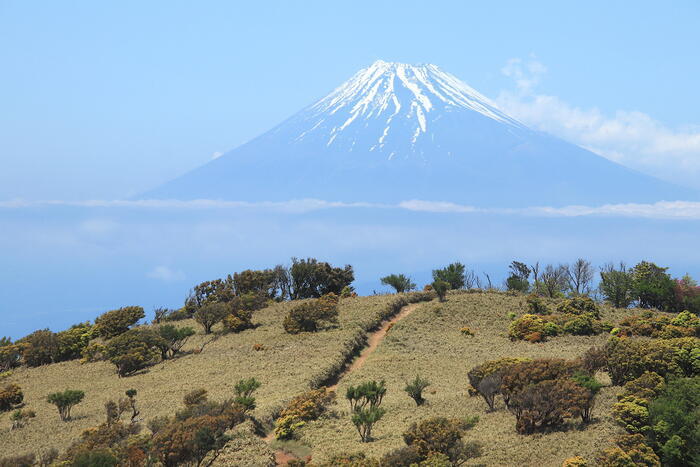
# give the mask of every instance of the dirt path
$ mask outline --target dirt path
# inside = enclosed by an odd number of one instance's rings
[[[367,360],[375,351],[386,336],[390,328],[396,323],[411,314],[421,304],[415,303],[404,307],[395,315],[389,319],[382,322],[379,329],[375,331],[368,337],[366,345],[358,357],[353,360],[338,377],[336,383],[326,388],[330,391],[336,391],[341,380],[349,374],[362,368]],[[283,450],[279,449],[275,452],[276,462],[277,466],[286,466],[289,460],[296,459],[295,457]],[[263,439],[269,443],[274,440],[274,431],[272,431]]]

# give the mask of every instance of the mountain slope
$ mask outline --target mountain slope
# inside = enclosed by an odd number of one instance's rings
[[[453,76],[432,65],[415,66],[379,61],[362,70],[330,94],[264,134],[197,169],[145,194],[143,198],[196,199],[200,198],[248,201],[280,201],[304,198],[316,198],[330,201],[392,203],[413,199],[444,201],[482,206],[515,207],[519,206],[643,202],[697,198],[696,193],[633,171],[577,146],[532,130],[505,114],[486,98]]]

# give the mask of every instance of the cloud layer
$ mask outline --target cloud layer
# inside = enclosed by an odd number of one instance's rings
[[[495,101],[502,109],[529,126],[550,133],[577,144],[623,165],[678,183],[700,188],[700,125],[673,129],[642,112],[619,110],[613,115],[606,115],[597,108],[582,109],[571,105],[557,97],[537,93],[536,88],[547,68],[534,57],[527,59],[511,59],[501,70],[504,75],[513,79],[516,91],[502,91]]]
[[[609,204],[598,206],[588,206],[576,205],[560,207],[538,206],[523,208],[488,208],[445,202],[418,200],[409,200],[394,204],[332,202],[314,199],[304,199],[279,202],[245,202],[201,199],[189,201],[173,200],[145,200],[37,201],[16,200],[0,202],[0,208],[13,210],[27,208],[55,207],[106,208],[127,208],[161,210],[213,210],[217,209],[279,212],[293,214],[298,214],[330,209],[365,209],[404,210],[418,212],[467,214],[472,213],[537,217],[572,217],[595,216],[636,218],[700,220],[700,202],[686,201],[663,201],[651,204],[628,203],[624,204]],[[112,230],[113,226],[109,220],[90,220],[82,227],[89,232],[100,232]]]

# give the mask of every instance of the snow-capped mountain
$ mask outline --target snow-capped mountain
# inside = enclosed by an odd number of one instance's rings
[[[329,201],[392,203],[409,200],[444,201],[482,206],[516,206],[645,202],[698,198],[695,193],[628,169],[582,148],[528,128],[499,109],[494,103],[457,78],[434,65],[411,65],[379,61],[361,70],[334,91],[266,133],[210,162],[144,195],[149,198],[198,199],[221,199],[247,201],[282,201],[305,198],[314,198]]]

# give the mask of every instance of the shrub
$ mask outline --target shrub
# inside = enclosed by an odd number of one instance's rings
[[[252,410],[255,408],[255,399],[252,395],[262,384],[254,378],[249,378],[238,381],[234,387],[235,395],[234,402],[243,407],[245,411]]]
[[[559,313],[564,313],[578,315],[590,314],[596,319],[600,319],[600,312],[599,308],[593,300],[589,297],[581,295],[577,295],[577,296],[564,300],[557,306],[556,311]]]
[[[605,467],[640,466],[661,467],[660,459],[654,452],[652,448],[645,444],[643,435],[636,434],[634,435],[624,435],[615,439],[615,446],[607,449],[603,451],[597,460],[600,466]]]
[[[253,327],[252,320],[252,311],[247,310],[240,308],[234,308],[234,310],[223,319],[223,323],[224,329],[228,332],[239,332]]]
[[[71,464],[72,467],[114,467],[118,465],[119,461],[109,450],[105,449],[100,450],[86,451],[80,453],[76,456]]]
[[[15,406],[21,404],[24,398],[23,393],[18,385],[13,383],[6,386],[0,391],[0,412],[11,410]]]
[[[509,326],[509,337],[513,340],[521,339],[532,340],[532,336],[536,333],[542,336],[544,332],[545,321],[539,316],[532,314],[526,314],[511,322]]]
[[[494,410],[495,396],[501,393],[501,385],[503,372],[509,367],[530,360],[525,358],[520,358],[506,357],[496,360],[487,361],[469,371],[468,377],[471,387],[469,391],[471,395],[478,394],[482,396],[488,405],[490,410]],[[509,403],[506,398],[506,405]]]
[[[465,336],[470,337],[474,336],[474,333],[471,328],[467,326],[462,326],[464,327],[460,328],[460,333]]]
[[[450,289],[456,290],[464,288],[466,280],[465,277],[465,267],[463,263],[455,262],[442,269],[433,270],[432,273],[434,281],[433,288],[435,288],[435,282],[447,282]]]
[[[416,453],[418,458],[423,461],[435,454],[442,454],[447,456],[451,463],[458,466],[469,459],[480,455],[480,446],[476,443],[465,443],[461,440],[466,431],[473,427],[478,421],[478,416],[461,420],[442,417],[433,417],[411,425],[403,435],[404,442]]]
[[[593,335],[597,333],[594,324],[595,315],[587,313],[576,317],[565,322],[562,329],[564,333],[572,335]]]
[[[111,338],[119,335],[127,331],[140,320],[144,318],[145,314],[143,308],[138,306],[129,306],[106,312],[95,319],[95,327],[96,333],[105,338]]]
[[[353,413],[351,419],[359,434],[362,442],[367,442],[371,441],[371,433],[374,425],[382,418],[386,411],[379,407],[369,406],[371,407],[356,409]]]
[[[562,467],[587,467],[590,465],[589,464],[586,460],[586,459],[580,456],[575,456],[564,460],[562,464]]]
[[[606,357],[606,353],[604,349],[600,347],[590,347],[584,354],[582,358],[582,362],[583,368],[588,374],[594,374],[605,367],[607,363]]]
[[[185,309],[190,317],[203,306],[214,303],[229,303],[235,296],[235,291],[233,278],[229,274],[228,278],[202,282],[193,288],[185,302]]]
[[[151,329],[132,329],[114,338],[108,342],[105,351],[107,357],[117,368],[117,372],[119,376],[128,376],[157,362],[162,354],[164,349],[169,347],[168,343],[155,331]]]
[[[549,308],[544,298],[541,297],[535,293],[533,293],[527,296],[526,301],[528,308],[528,313],[538,315],[545,315],[550,314]]]
[[[623,339],[611,337],[605,345],[606,361],[606,368],[611,378],[613,385],[620,385],[639,377],[647,371],[654,372],[665,378],[672,376],[691,377],[700,374],[700,340],[695,338],[656,339],[652,340]]]
[[[649,428],[649,415],[647,406],[649,401],[632,396],[627,396],[620,401],[614,404],[612,408],[612,414],[617,423],[621,425],[628,433],[641,433],[646,432]]]
[[[12,426],[11,430],[19,429],[25,426],[26,422],[30,419],[36,417],[36,413],[32,410],[24,409],[17,409],[11,414]]]
[[[649,401],[657,397],[663,390],[665,386],[665,381],[661,376],[655,373],[646,371],[639,377],[624,384],[622,393],[618,397],[619,400],[631,396]]]
[[[56,406],[59,412],[59,415],[62,421],[66,421],[70,420],[71,409],[82,401],[85,395],[83,391],[79,390],[66,390],[64,391],[50,394],[47,398],[48,402]]]
[[[57,357],[58,361],[74,360],[80,358],[93,337],[95,337],[97,331],[87,322],[71,326],[72,327],[68,329],[55,334],[58,340],[58,353]]]
[[[654,308],[671,311],[673,309],[675,294],[675,283],[666,272],[667,268],[662,268],[651,262],[642,261],[631,270],[632,284],[632,293],[641,308]]]
[[[417,447],[411,446],[405,446],[394,450],[381,457],[380,464],[381,466],[406,467],[416,466],[425,459],[419,452]]]
[[[220,321],[221,321],[231,312],[231,307],[225,303],[219,302],[207,304],[198,309],[194,314],[194,320],[203,327],[205,334],[210,334],[213,326]]]
[[[700,461],[700,400],[700,377],[690,378],[681,378],[670,382],[656,399],[651,402],[648,409],[650,425],[653,429],[649,434],[651,444],[659,454],[663,465],[693,465]]]
[[[440,280],[439,279],[434,281],[431,285],[432,291],[433,289],[436,293],[440,302],[445,301],[447,292],[450,288],[450,284],[446,281]]]
[[[581,371],[575,373],[572,378],[575,383],[587,391],[586,395],[587,397],[583,404],[580,407],[580,415],[584,423],[590,422],[592,417],[592,413],[595,403],[595,398],[599,391],[604,386],[591,375]]]
[[[20,365],[22,354],[22,345],[18,344],[13,344],[9,338],[2,338],[0,341],[0,372],[5,372]]]
[[[422,395],[423,390],[425,390],[430,384],[429,380],[423,379],[418,375],[417,375],[413,381],[407,383],[404,389],[405,392],[415,401],[418,406],[422,405],[425,401]]]
[[[308,391],[296,397],[281,411],[279,416],[275,423],[275,435],[277,439],[287,439],[292,438],[296,430],[306,424],[306,422],[317,419],[335,397],[335,393],[327,391],[325,387],[319,389]]]
[[[248,294],[258,296],[263,296],[267,299],[275,299],[278,293],[279,285],[277,273],[270,268],[265,270],[246,270],[239,273],[234,273],[233,278],[233,283],[236,294],[239,296]]]
[[[338,312],[337,308],[338,304],[338,296],[334,294],[328,294],[318,299],[306,301],[292,308],[286,317],[283,324],[286,332],[293,334],[304,332],[313,332],[318,330],[321,325],[333,323],[337,322]]]
[[[160,347],[162,359],[173,358],[177,355],[190,337],[196,333],[192,327],[183,327],[179,328],[171,324],[167,324],[165,325],[161,325],[158,329],[158,333],[164,344]]]
[[[175,421],[160,430],[152,439],[152,453],[167,467],[173,467],[193,461],[197,466],[205,456],[212,450],[219,451],[229,439],[225,434],[225,430],[229,428],[229,424],[225,417],[206,415],[186,419],[182,421]]]
[[[28,366],[34,367],[55,362],[58,358],[59,354],[59,341],[56,334],[47,329],[39,330],[17,341],[23,345],[22,356],[24,363]]]
[[[672,318],[667,315],[660,315],[649,312],[645,312],[640,315],[629,316],[625,318],[617,325],[618,331],[616,334],[618,337],[641,336],[659,338],[692,337],[700,334],[700,319],[691,313],[685,311]]]
[[[0,467],[30,467],[34,466],[36,457],[33,453],[22,455],[12,456],[0,458]]]
[[[696,314],[700,314],[700,287],[698,287],[698,283],[686,274],[683,278],[674,281],[674,305],[675,311],[681,311],[686,310]]]

